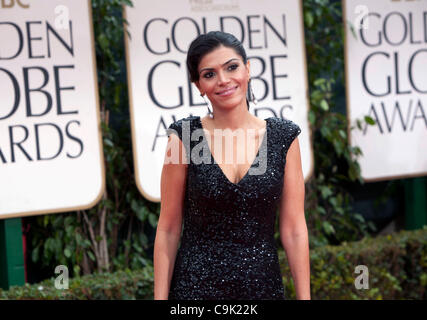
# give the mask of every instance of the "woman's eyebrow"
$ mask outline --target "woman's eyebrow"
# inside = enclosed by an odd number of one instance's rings
[[[237,58],[233,58],[231,59],[226,62],[221,65],[224,66],[231,62],[235,60],[240,60]],[[214,70],[214,68],[204,68],[200,70],[199,75],[202,71],[207,70]]]

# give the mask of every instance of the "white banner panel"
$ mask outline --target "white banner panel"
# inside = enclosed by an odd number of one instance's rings
[[[134,1],[134,8],[125,7],[125,16],[129,23],[130,40],[126,36],[128,79],[131,107],[134,160],[137,185],[141,193],[147,198],[153,201],[160,201],[160,178],[167,141],[166,129],[173,121],[192,115],[203,117],[208,111],[195,85],[189,82],[186,67],[186,53],[191,42],[200,34],[218,30],[234,34],[243,44],[250,62],[253,90],[259,102],[255,108],[251,106],[250,111],[261,119],[273,116],[290,119],[299,125],[302,130],[299,139],[301,147],[303,171],[306,178],[312,173],[313,161],[307,116],[308,110],[306,67],[302,13],[302,2],[298,0],[227,0],[182,0],[161,0],[155,1]]]
[[[348,118],[351,126],[356,126],[356,120],[368,115],[376,121],[375,127],[364,125],[362,130],[352,130],[350,135],[351,145],[361,147],[363,156],[359,159],[363,178],[370,181],[425,175],[427,171],[427,0],[409,1],[375,0],[343,0],[346,37],[345,45]],[[356,32],[353,36],[352,29]]]
[[[94,49],[91,7],[89,0],[10,1],[1,1],[0,17],[0,218],[14,217],[47,213],[70,211],[92,207],[100,200],[105,184]]]

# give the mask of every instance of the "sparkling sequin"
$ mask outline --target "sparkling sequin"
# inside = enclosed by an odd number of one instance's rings
[[[204,162],[197,164],[191,158],[187,169],[187,179],[184,203],[183,221],[184,227],[180,246],[177,252],[170,289],[169,299],[192,300],[255,299],[283,300],[285,298],[274,233],[275,217],[282,192],[286,155],[291,143],[301,131],[298,125],[290,120],[271,117],[266,119],[267,131],[262,146],[266,141],[265,147],[267,163],[266,170],[263,174],[247,174],[237,183],[233,183],[227,179],[209,151],[208,155],[203,158]],[[183,122],[189,121],[191,131],[202,128],[200,116],[190,116],[172,123],[167,130],[168,135],[176,132],[183,142]],[[187,155],[191,155],[191,151],[198,144],[208,144],[202,135],[199,140],[191,141],[185,146]],[[257,167],[255,161],[252,166]]]

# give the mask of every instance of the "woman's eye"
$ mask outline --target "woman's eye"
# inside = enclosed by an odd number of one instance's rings
[[[213,77],[213,72],[207,72],[202,76],[205,78],[209,78]]]
[[[233,64],[231,65],[230,65],[228,69],[232,71],[238,68],[238,65],[237,64]]]

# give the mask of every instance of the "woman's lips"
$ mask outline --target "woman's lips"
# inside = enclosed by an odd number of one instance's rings
[[[228,96],[234,93],[236,90],[238,86],[236,86],[222,90],[221,91],[216,93],[217,95],[222,96]]]

